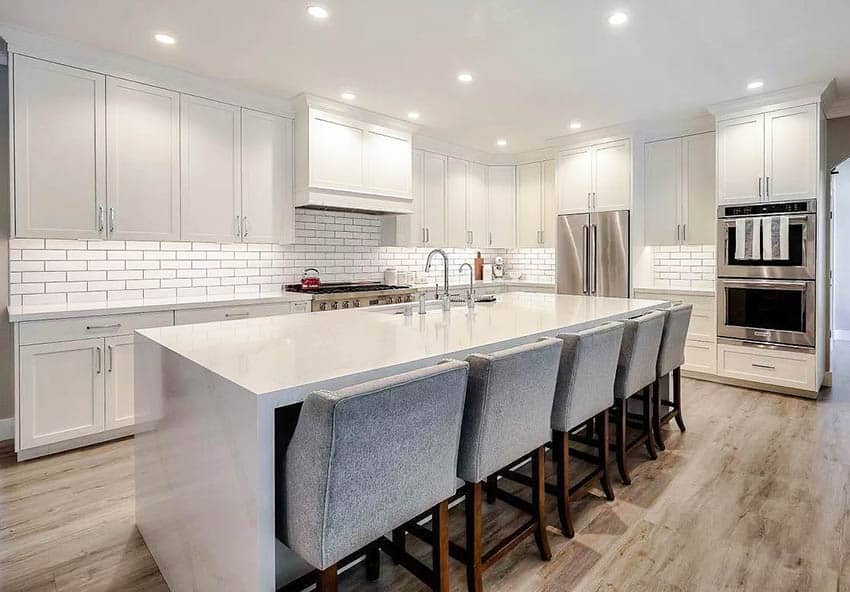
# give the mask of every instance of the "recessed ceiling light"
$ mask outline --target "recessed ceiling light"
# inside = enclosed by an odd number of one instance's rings
[[[357,98],[355,93],[348,91],[344,91],[346,92],[342,92],[340,96],[344,100],[349,101],[353,101]]]
[[[624,12],[618,11],[611,14],[608,19],[609,24],[612,25],[617,26],[625,24],[628,20],[628,15]]]
[[[569,127],[574,130],[581,129],[582,125],[581,121],[574,120],[570,122]]]
[[[761,88],[764,86],[764,82],[760,80],[756,80],[749,82],[747,85],[747,89],[750,90],[756,90]]]
[[[412,120],[418,120],[420,116],[419,112],[414,111],[410,111],[407,115],[408,118]]]
[[[502,147],[507,145],[507,140],[503,138],[501,138],[496,141],[496,145]]]
[[[466,72],[462,72],[457,75],[457,80],[460,82],[465,83],[469,83],[473,81],[473,77],[470,73]]]
[[[310,5],[307,9],[308,14],[313,17],[317,19],[324,19],[328,18],[329,14],[326,8],[318,5]]]
[[[174,45],[176,42],[176,38],[171,35],[164,33],[158,33],[154,35],[154,39],[158,42],[164,45]]]

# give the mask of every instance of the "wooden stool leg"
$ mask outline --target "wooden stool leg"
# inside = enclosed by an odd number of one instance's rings
[[[681,394],[681,368],[676,368],[673,372],[673,401],[676,412],[675,418],[678,426],[681,432],[686,432],[686,427],[683,420]]]
[[[380,577],[380,550],[377,544],[372,544],[367,548],[365,561],[367,580],[371,582],[377,581]]]
[[[655,448],[655,444],[653,432],[652,403],[653,386],[651,385],[644,389],[643,404],[643,428],[646,436],[646,440],[645,444],[648,455],[653,460],[657,459],[657,454]]]
[[[551,556],[546,529],[545,496],[545,447],[540,447],[535,452],[532,458],[532,502],[534,510],[534,516],[536,520],[535,538],[541,558],[545,561],[551,560]]]
[[[432,547],[432,566],[434,574],[434,586],[433,590],[436,592],[448,592],[450,588],[449,567],[448,568],[449,561],[448,512],[448,501],[443,501],[435,507],[432,513],[432,530],[433,534]]]
[[[661,402],[661,396],[660,391],[661,383],[660,379],[656,379],[652,387],[653,427],[655,442],[659,450],[666,450],[661,430],[662,426],[661,421],[662,410],[660,400]]]
[[[627,468],[625,459],[626,453],[625,449],[626,445],[626,415],[627,399],[619,399],[615,406],[616,436],[616,457],[621,480],[626,485],[631,485],[631,480]]]
[[[492,504],[496,502],[497,498],[498,479],[497,475],[492,475],[487,478],[486,496],[486,500],[488,504]]]
[[[316,578],[316,588],[317,592],[337,592],[337,565],[335,564],[323,570],[318,570]]]
[[[467,570],[467,587],[469,592],[482,592],[483,588],[482,579],[483,568],[481,563],[482,549],[481,498],[481,483],[467,483],[465,490],[466,536]]]
[[[394,545],[402,552],[406,552],[406,531],[402,528],[397,528],[392,531],[392,541]],[[393,559],[393,563],[397,565],[398,561],[395,559]]]
[[[613,502],[614,498],[614,494],[610,483],[610,479],[608,467],[609,463],[609,433],[608,410],[604,410],[603,412],[596,416],[596,429],[599,439],[598,452],[601,466],[602,474],[600,478],[600,485],[608,500]]]
[[[557,459],[556,465],[557,469],[558,509],[562,532],[566,538],[574,538],[574,528],[572,522],[570,507],[569,453],[569,436],[566,432],[555,431],[553,443]]]

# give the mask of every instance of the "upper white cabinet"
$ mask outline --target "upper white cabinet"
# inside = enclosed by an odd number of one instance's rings
[[[644,198],[645,241],[649,245],[710,244],[714,243],[715,215],[715,157],[714,132],[709,132],[685,137],[649,142],[644,145],[646,171],[645,175]]]
[[[446,241],[445,246],[461,246],[471,244],[470,235],[467,224],[467,186],[469,162],[458,158],[448,157],[447,164],[446,227]]]
[[[178,240],[180,234],[180,97],[177,92],[110,77],[106,81],[107,210],[106,219],[106,234],[115,239],[146,240]]]
[[[292,198],[292,120],[242,108],[241,141],[241,220],[242,239],[249,242],[288,243],[294,239],[294,216]]]
[[[227,104],[191,96],[183,95],[181,103],[181,235],[184,240],[209,241],[232,241],[241,239],[241,113],[238,107]]]
[[[91,238],[104,237],[106,208],[105,76],[15,54],[13,63],[14,149],[15,235],[24,237]]]
[[[719,120],[717,124],[717,189],[718,203],[722,205],[751,203],[762,201],[781,201],[817,198],[818,188],[819,136],[819,109],[815,103],[796,107]]]
[[[304,105],[299,114],[296,125],[296,182],[295,205],[302,207],[327,207],[386,213],[412,213],[412,142],[410,133],[356,120],[343,115],[314,108]]]
[[[630,209],[632,188],[632,157],[631,140],[626,139],[589,146],[566,150],[559,153],[557,177],[558,181],[558,211],[562,214],[581,213],[593,211],[613,211]]]
[[[516,177],[516,166],[489,166],[489,175],[488,234],[486,246],[497,248],[512,248],[515,244]]]
[[[468,246],[484,246],[489,241],[488,230],[488,211],[490,203],[489,192],[490,183],[489,176],[489,167],[471,161],[468,166],[467,189],[466,228],[469,239]]]
[[[517,166],[517,247],[553,247],[557,213],[557,205],[555,185],[555,161],[549,161],[529,163]]]

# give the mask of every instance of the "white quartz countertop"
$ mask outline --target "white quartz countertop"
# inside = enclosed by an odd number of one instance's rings
[[[656,287],[635,287],[634,292],[639,293],[657,295],[678,295],[707,296],[714,297],[716,294],[715,290],[711,290],[688,288]]]
[[[447,312],[437,309],[422,315],[393,314],[400,307],[390,306],[189,325],[141,330],[139,334],[219,375],[257,395],[275,394],[276,405],[302,401],[307,393],[318,388],[333,388],[413,368],[448,357],[462,358],[472,352],[499,349],[568,329],[577,330],[607,321],[632,317],[663,305],[664,301],[514,292],[499,295],[496,302],[479,304],[471,311],[462,305]]]
[[[167,310],[192,309],[234,305],[265,304],[284,302],[298,302],[309,301],[313,298],[309,295],[287,292],[281,292],[264,295],[236,296],[213,296],[132,300],[114,300],[99,302],[52,305],[27,305],[9,306],[8,311],[10,322],[68,318],[144,312],[153,312]]]
[[[521,289],[524,288],[547,289],[555,290],[555,284],[552,282],[544,282],[519,279],[519,280],[500,279],[491,281],[475,280],[473,283],[474,288],[500,287],[515,288]],[[436,288],[434,284],[417,284],[413,286],[418,292],[428,291],[432,291]],[[468,288],[468,282],[456,281],[450,283],[450,290],[464,289]],[[442,283],[440,283],[440,290],[442,290]]]

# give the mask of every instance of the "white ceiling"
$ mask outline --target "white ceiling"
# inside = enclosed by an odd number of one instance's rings
[[[292,96],[304,91],[336,99],[344,88],[357,92],[359,106],[402,118],[413,108],[421,113],[421,123],[439,138],[493,152],[522,150],[541,146],[546,138],[566,134],[570,119],[580,119],[586,129],[637,120],[699,114],[706,104],[745,95],[747,80],[764,78],[764,91],[837,77],[840,94],[850,94],[850,2],[846,0],[375,0],[328,0],[322,3],[332,14],[326,22],[307,17],[304,0],[0,0],[0,21],[219,78],[269,94]],[[608,25],[607,16],[617,8],[631,15],[628,24],[616,29]],[[178,38],[177,46],[164,47],[151,40],[154,32],[168,31]],[[475,83],[461,86],[454,77],[461,69],[474,73]],[[497,149],[493,142],[500,136],[509,139],[508,147]]]

